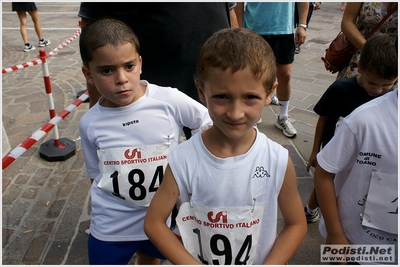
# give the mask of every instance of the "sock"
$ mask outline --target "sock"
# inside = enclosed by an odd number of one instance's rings
[[[42,41],[43,43],[44,39],[43,37],[41,40],[38,41]]]
[[[288,116],[288,113],[289,101],[279,101],[279,108],[280,110],[279,119],[281,119],[286,116]]]
[[[27,46],[31,45],[29,43],[25,43],[26,47]]]
[[[316,213],[318,208],[313,209],[309,208],[308,204],[307,203],[306,210],[307,208],[307,213],[311,214],[311,215],[315,214],[315,211]]]

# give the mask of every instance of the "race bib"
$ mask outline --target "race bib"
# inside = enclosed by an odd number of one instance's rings
[[[167,156],[169,149],[169,145],[151,145],[132,148],[115,148],[97,151],[101,167],[102,177],[97,186],[102,190],[111,194],[125,201],[132,206],[148,207],[154,194],[157,190],[162,181],[165,168],[167,164]]]
[[[362,225],[381,230],[393,234],[398,234],[398,180],[397,175],[383,173],[372,170],[371,179],[362,222]]]
[[[184,246],[191,254],[203,264],[222,265],[237,265],[252,264],[254,260],[261,226],[264,205],[256,205],[252,207],[224,208],[211,208],[199,205],[191,205],[188,201],[180,206],[179,213],[176,219]]]

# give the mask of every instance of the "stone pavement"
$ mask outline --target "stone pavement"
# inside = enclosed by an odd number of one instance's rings
[[[88,104],[84,103],[58,124],[60,138],[67,138],[76,143],[76,154],[67,160],[59,162],[48,162],[39,156],[40,144],[55,137],[53,131],[36,143],[2,172],[2,264],[46,264],[87,265],[87,236],[84,231],[89,225],[90,216],[89,181],[86,174],[79,138],[78,124],[81,117],[88,109]],[[313,174],[306,171],[306,162],[311,151],[317,117],[313,110],[314,105],[326,89],[335,79],[335,75],[328,73],[324,68],[320,59],[329,43],[339,31],[342,13],[339,9],[339,2],[331,3],[323,2],[320,10],[315,10],[309,26],[307,41],[301,48],[301,53],[296,55],[292,75],[292,94],[289,113],[298,132],[298,136],[293,139],[286,138],[274,125],[278,106],[265,107],[262,117],[263,121],[258,129],[288,149],[295,165],[298,178],[298,186],[303,202],[306,203],[313,186]],[[4,74],[2,78],[2,125],[5,131],[2,138],[3,154],[16,147],[49,120],[49,107],[47,103],[42,71],[40,65]],[[78,45],[78,38],[48,59],[48,63],[56,113],[60,112],[75,100],[77,93],[85,89],[85,82],[82,74]],[[38,6],[44,37],[51,40],[51,46],[43,48],[47,53],[73,35],[78,28],[78,2],[39,2]],[[11,3],[2,2],[2,69],[35,60],[39,52],[39,48],[28,53],[22,51],[23,43],[20,35],[17,15],[11,11]],[[311,224],[306,237],[301,246],[291,260],[289,264],[319,264],[319,248],[323,240],[319,234],[317,224]],[[30,42],[36,46],[37,38],[33,29],[33,24],[28,16],[28,31]],[[283,226],[283,218],[279,217],[279,226]]]

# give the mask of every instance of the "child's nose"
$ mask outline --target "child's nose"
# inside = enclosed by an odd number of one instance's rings
[[[127,82],[127,78],[125,72],[123,71],[117,71],[116,74],[116,83],[119,84],[123,84]]]
[[[233,102],[235,103],[232,103],[227,114],[230,119],[234,121],[240,120],[243,117],[244,113],[242,107],[243,106],[239,103]]]

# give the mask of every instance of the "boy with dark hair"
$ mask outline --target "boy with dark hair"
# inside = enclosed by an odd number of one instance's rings
[[[321,234],[326,238],[325,244],[346,246],[356,248],[365,247],[370,244],[375,247],[393,246],[386,249],[384,254],[372,254],[371,250],[363,255],[367,257],[348,257],[348,262],[368,264],[398,264],[398,105],[398,89],[395,90],[361,105],[342,121],[333,137],[329,142],[317,155],[318,163],[315,173],[315,188],[323,217],[319,226]],[[340,254],[336,256],[346,256]]]
[[[376,34],[367,40],[364,46],[360,60],[358,63],[358,69],[360,76],[356,77],[336,80],[326,91],[313,109],[319,116],[316,127],[313,148],[307,166],[308,172],[311,166],[315,167],[317,163],[316,156],[320,149],[326,145],[333,136],[338,122],[349,114],[355,109],[361,105],[391,90],[397,80],[398,74],[398,66],[397,47],[395,43],[397,39],[397,35],[381,34]],[[308,203],[305,209],[307,220],[310,223],[317,221],[319,217],[317,201],[314,190],[310,195]]]
[[[270,103],[272,94],[277,85],[276,78],[276,66],[273,51],[265,40],[255,32],[244,28],[220,30],[210,37],[201,48],[197,63],[197,73],[195,81],[201,100],[206,103],[213,123],[211,127],[175,148],[168,156],[168,164],[163,183],[151,202],[145,221],[145,231],[151,240],[172,264],[286,264],[301,243],[307,231],[301,200],[297,190],[295,170],[287,150],[269,139],[254,126],[261,116],[263,108]],[[177,200],[181,204],[177,220],[184,247],[165,223]],[[282,212],[285,222],[282,232],[277,236],[277,226],[278,206]]]
[[[92,201],[90,234],[88,242],[89,264],[127,264],[136,251],[138,255],[138,264],[159,264],[163,256],[148,239],[143,230],[144,218],[153,195],[161,183],[167,162],[166,156],[170,150],[178,144],[184,125],[197,132],[201,127],[212,123],[204,106],[176,89],[157,86],[139,78],[142,70],[139,42],[131,28],[121,21],[109,17],[89,22],[81,32],[79,44],[83,64],[82,71],[88,83],[96,86],[102,96],[97,103],[84,114],[79,125],[83,152],[88,176],[92,179],[91,196]],[[166,225],[170,223],[168,218]]]

